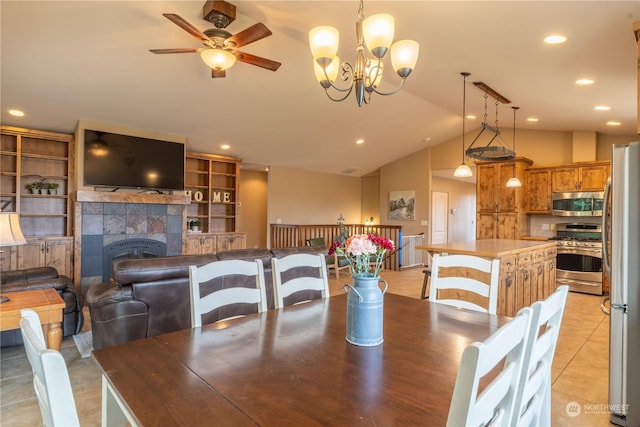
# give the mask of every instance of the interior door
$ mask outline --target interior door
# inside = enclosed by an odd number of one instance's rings
[[[447,243],[448,229],[448,193],[444,192],[432,191],[432,202],[431,225],[432,223],[431,232],[431,244]]]

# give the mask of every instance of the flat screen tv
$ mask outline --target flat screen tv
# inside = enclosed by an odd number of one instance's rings
[[[96,187],[111,187],[114,191],[120,188],[132,188],[162,191],[169,190],[184,190],[185,158],[185,145],[180,143],[158,140],[85,129],[84,134],[84,185]]]

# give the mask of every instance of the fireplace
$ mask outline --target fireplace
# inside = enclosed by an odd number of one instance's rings
[[[138,238],[127,239],[106,245],[103,249],[103,260],[102,279],[105,283],[109,280],[112,270],[112,263],[114,260],[159,257],[166,256],[167,248],[166,243],[157,240]]]
[[[91,202],[82,202],[77,208],[78,229],[81,239],[76,238],[76,255],[80,254],[80,286],[84,292],[93,284],[109,280],[112,271],[111,260],[123,257],[136,258],[158,256],[182,255],[183,205],[177,204]]]

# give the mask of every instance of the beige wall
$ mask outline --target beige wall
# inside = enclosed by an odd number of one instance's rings
[[[430,211],[430,186],[429,149],[425,149],[383,166],[380,170],[380,205],[381,224],[390,225],[399,225],[403,227],[403,234],[410,235],[423,233],[428,234],[428,226],[422,226],[420,221],[429,219]],[[408,191],[415,190],[415,220],[411,221],[403,220],[389,220],[389,197],[391,191]]]
[[[432,177],[432,191],[448,192],[449,207],[448,224],[449,229],[448,238],[448,242],[460,241],[475,240],[476,200],[476,188],[475,184],[437,177]],[[452,209],[455,209],[456,213],[452,215]]]
[[[267,172],[263,171],[248,170],[242,169],[240,173],[240,179],[239,183],[240,189],[240,201],[238,227],[238,231],[246,233],[247,238],[246,243],[246,248],[263,248],[267,247],[267,235],[268,231],[267,220],[267,189],[268,185]]]
[[[272,167],[269,172],[268,179],[268,224],[275,223],[279,220],[283,224],[335,224],[341,213],[347,223],[361,223],[362,219],[361,210],[361,178],[342,175],[321,173],[278,167]]]
[[[373,217],[373,224],[380,224],[380,179],[379,170],[375,173],[361,178],[361,208],[362,218],[359,222],[363,223],[367,220]]]

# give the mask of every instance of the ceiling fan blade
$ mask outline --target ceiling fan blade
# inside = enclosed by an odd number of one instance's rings
[[[226,77],[226,70],[213,70],[212,68],[212,78],[222,78]]]
[[[171,21],[183,29],[196,38],[203,42],[210,40],[206,35],[192,25],[177,14],[172,14],[166,13],[162,15]]]
[[[281,63],[264,58],[242,52],[235,51],[233,52],[236,57],[238,61],[261,67],[272,71],[276,71],[280,67]]]
[[[230,37],[226,40],[227,44],[231,47],[240,47],[256,41],[271,35],[272,33],[265,25],[261,23],[257,23]],[[230,42],[235,43],[235,45],[230,44]]]
[[[198,49],[194,48],[171,48],[167,49],[149,49],[149,51],[155,54],[164,54],[183,53],[194,53],[198,52]]]

